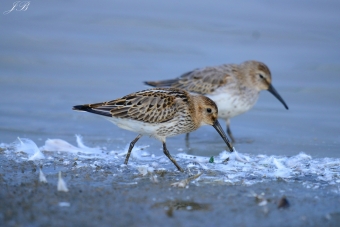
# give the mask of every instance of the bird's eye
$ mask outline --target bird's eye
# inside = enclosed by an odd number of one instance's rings
[[[212,112],[211,108],[208,108],[206,109],[208,113],[211,113]]]
[[[264,76],[261,74],[259,74],[259,77],[262,79],[264,79]]]

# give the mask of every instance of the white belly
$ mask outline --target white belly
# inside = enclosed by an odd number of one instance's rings
[[[226,120],[233,117],[241,114],[251,109],[255,104],[258,98],[258,94],[247,96],[247,97],[239,95],[232,95],[228,93],[222,92],[215,92],[214,94],[208,95],[206,95],[210,98],[217,104],[218,108],[218,114],[219,118]]]
[[[131,131],[147,136],[153,137],[161,141],[165,141],[165,137],[168,137],[163,135],[159,135],[157,132],[162,128],[164,128],[164,126],[169,127],[175,127],[176,123],[176,122],[157,123],[153,123],[153,124],[140,121],[138,121],[130,119],[123,118],[103,117],[107,120],[108,120],[116,125],[121,128],[127,130]],[[174,135],[170,135],[168,136],[172,136]]]

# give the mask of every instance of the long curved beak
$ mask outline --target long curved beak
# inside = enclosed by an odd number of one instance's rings
[[[284,105],[287,110],[289,109],[285,102],[273,86],[270,84],[268,90],[271,94],[272,94]]]
[[[212,126],[213,126],[220,135],[224,141],[227,145],[231,153],[232,152],[234,151],[225,133],[221,127],[217,119]]]

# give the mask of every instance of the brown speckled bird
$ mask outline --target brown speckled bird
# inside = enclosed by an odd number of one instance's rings
[[[204,125],[210,125],[214,127],[228,146],[232,153],[233,149],[228,140],[218,121],[218,109],[215,103],[210,99],[202,95],[192,95],[183,90],[174,88],[156,88],[130,94],[118,99],[106,102],[91,104],[79,105],[72,107],[75,110],[85,111],[101,115],[121,128],[138,133],[138,135],[131,143],[125,161],[127,165],[130,154],[135,143],[144,135],[150,136],[162,141],[164,154],[171,160],[178,170],[183,171],[182,169],[172,157],[166,147],[166,138],[172,136],[184,133],[188,133],[193,131]]]
[[[241,114],[248,111],[254,106],[258,99],[260,91],[267,90],[271,93],[288,109],[288,107],[271,83],[272,81],[270,70],[264,63],[256,61],[247,61],[240,64],[227,64],[211,67],[200,68],[186,73],[179,77],[174,79],[159,81],[148,81],[144,84],[157,87],[170,87],[183,89],[192,93],[205,95],[213,100],[217,104],[219,111],[219,117],[226,121],[227,132],[233,142],[235,141],[230,128],[230,118]]]

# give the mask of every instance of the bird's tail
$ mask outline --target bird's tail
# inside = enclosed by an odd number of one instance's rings
[[[81,105],[73,106],[73,110],[79,111],[83,111],[92,113],[108,117],[112,117],[112,115],[109,110],[110,109],[100,108],[101,103],[98,103],[99,107],[96,107],[96,104],[86,105]]]
[[[74,105],[72,109],[78,111],[84,111],[89,112],[89,109],[92,109],[88,106],[84,105],[76,105],[75,107]]]

